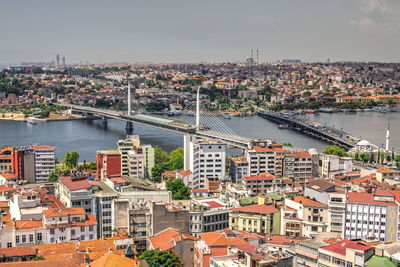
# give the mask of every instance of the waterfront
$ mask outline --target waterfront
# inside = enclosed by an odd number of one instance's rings
[[[12,121],[0,121],[0,145],[27,145],[33,143],[47,144],[56,146],[56,155],[60,158],[68,151],[74,149],[78,150],[81,156],[80,160],[91,161],[95,159],[95,152],[99,150],[116,148],[116,141],[125,137],[125,122],[110,119],[108,125],[105,129],[100,121],[59,121],[43,122],[33,125],[24,122]],[[367,113],[347,114],[342,113],[311,115],[306,115],[309,119],[335,126],[355,135],[360,136],[376,144],[383,144],[388,121],[391,123],[391,146],[400,147],[400,113],[381,114],[372,112]],[[239,135],[254,138],[271,138],[281,143],[288,142],[299,148],[316,148],[321,151],[328,144],[324,142],[287,129],[279,129],[277,124],[256,116],[249,117],[235,117],[231,119],[220,119]],[[134,133],[140,135],[143,144],[159,145],[168,152],[183,144],[182,135],[172,132],[134,124]]]

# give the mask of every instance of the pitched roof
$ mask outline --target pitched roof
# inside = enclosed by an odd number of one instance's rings
[[[57,266],[68,267],[76,267],[81,266],[76,263],[70,260],[66,259],[58,260],[48,260],[30,261],[10,262],[6,262],[0,263],[1,267],[51,267]]]
[[[346,250],[347,248],[365,251],[370,249],[373,247],[368,246],[356,241],[348,240],[344,240],[322,247],[321,249],[327,250],[338,254],[345,255],[346,255]]]
[[[222,231],[218,232],[211,232],[199,234],[201,239],[204,240],[205,243],[210,246],[222,246],[226,247],[227,246],[244,245],[248,244],[248,242],[241,238],[240,239],[237,235],[231,236],[233,237],[228,237],[226,233]]]
[[[272,180],[276,177],[274,175],[267,173],[262,174],[264,175],[252,176],[247,176],[242,178],[247,181],[264,180]]]
[[[385,168],[379,168],[378,167],[377,172],[382,173],[388,173],[386,174],[391,173],[396,173],[396,171],[391,169]]]
[[[317,201],[312,200],[309,198],[302,196],[296,196],[295,198],[294,196],[294,201],[299,203],[305,206],[316,207],[326,207],[326,205]]]
[[[275,213],[280,211],[272,205],[266,205],[262,204],[260,205],[251,205],[238,208],[229,209],[231,210],[229,211],[234,211],[247,213],[266,214]]]
[[[183,234],[178,230],[172,228],[168,228],[150,238],[149,239],[151,244],[154,249],[164,250],[168,250],[174,247],[175,247],[177,242],[181,242],[183,240],[192,240],[194,241],[199,239],[187,234]]]
[[[323,192],[327,190],[333,188],[331,187],[335,187],[335,184],[325,180],[326,179],[317,179],[313,181],[308,183],[306,186],[307,187],[318,191]]]
[[[138,266],[138,261],[134,260],[111,252],[106,254],[98,259],[90,263],[90,267],[131,267]]]
[[[88,181],[87,179],[78,180],[74,181],[73,182],[72,177],[68,176],[66,177],[62,177],[58,180],[68,188],[68,190],[73,191],[83,189],[91,188],[92,186],[97,184],[98,183]]]
[[[207,202],[202,202],[204,203],[211,207],[212,208],[220,208],[225,207],[224,205],[218,202],[214,201],[205,201]]]
[[[34,146],[33,149],[53,149],[56,147],[52,146],[45,145],[41,145],[39,146]]]
[[[0,254],[2,254],[7,257],[19,256],[32,255],[36,255],[36,252],[34,248],[32,247],[25,247],[21,246],[23,247],[14,247],[4,248],[0,248]]]
[[[43,213],[44,217],[57,217],[73,215],[85,215],[86,213],[84,209],[85,208],[75,207],[71,207],[69,208],[65,207],[61,209],[52,209],[44,210]]]
[[[361,192],[348,192],[347,195],[347,202],[350,203],[373,204],[372,205],[392,206],[396,206],[397,204],[393,201],[379,201],[375,200],[373,195],[369,193]]]

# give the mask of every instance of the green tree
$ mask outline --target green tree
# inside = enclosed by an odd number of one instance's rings
[[[49,174],[48,179],[49,182],[54,182],[58,181],[58,177],[59,178],[57,173],[54,171],[53,171]]]
[[[370,154],[369,154],[365,152],[360,154],[361,161],[365,162],[363,163],[368,163],[370,160]]]
[[[344,149],[336,145],[332,145],[334,146],[327,146],[324,151],[323,153],[330,155],[336,155],[340,157],[343,157],[348,156]]]
[[[290,143],[284,143],[281,145],[289,147],[293,147],[294,146]]]
[[[77,164],[79,159],[79,155],[78,151],[74,150],[67,152],[63,159],[63,162],[68,168],[72,168],[70,169],[77,167]]]
[[[160,147],[159,146],[155,146],[154,149],[155,164],[158,164],[167,161],[168,157],[167,153]]]
[[[166,183],[166,188],[167,190],[172,192],[172,198],[175,200],[186,200],[190,199],[191,190],[184,184],[182,179],[168,179]]]
[[[162,163],[155,164],[151,171],[151,176],[153,180],[157,182],[161,181],[162,172],[171,170],[168,165],[164,162],[160,162]]]
[[[360,161],[360,153],[358,152],[356,152],[354,156],[354,160],[356,161]]]
[[[165,251],[155,250],[147,250],[138,258],[141,260],[146,260],[147,264],[151,267],[157,267],[161,266],[166,267],[182,267],[185,265],[184,264],[177,255],[173,252],[169,250]]]
[[[168,157],[167,162],[167,163],[171,170],[183,169],[184,165],[184,149],[181,147],[178,148],[172,151]]]
[[[45,258],[41,256],[37,256],[31,259],[34,261],[45,260]]]

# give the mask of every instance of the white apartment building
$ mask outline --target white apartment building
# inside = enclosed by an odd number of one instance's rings
[[[338,171],[352,172],[353,168],[352,158],[346,157],[341,157],[334,155],[327,155],[323,154],[320,156],[321,164],[320,173],[323,178],[334,178],[330,175]]]
[[[376,189],[374,193],[370,194],[371,193],[348,192],[347,195],[345,228],[344,231],[344,236],[346,239],[373,238],[385,243],[396,242],[398,239],[398,224],[399,220],[398,213],[398,206],[395,200],[395,198],[389,190],[380,189]]]
[[[144,171],[145,178],[150,178],[152,170],[155,164],[155,155],[154,148],[150,145],[142,145],[142,149],[144,157],[144,161],[145,173]]]
[[[121,155],[121,174],[123,175],[127,175],[129,174],[128,165],[128,151],[130,151],[140,147],[140,137],[137,135],[129,135],[125,138],[127,139],[119,140],[118,141],[118,150],[120,151]]]
[[[225,160],[226,156],[226,144],[218,141],[213,141],[196,137],[192,135],[184,135],[184,169],[192,172],[193,174],[192,179],[194,180],[189,184],[192,184],[192,188],[197,189],[202,188],[206,188],[208,181],[218,181],[224,179],[226,171],[226,164]]]
[[[127,152],[128,172],[128,176],[132,177],[143,178],[145,177],[145,158],[143,152],[141,148],[136,148]]]
[[[249,165],[248,170],[247,176],[254,176],[267,172],[271,174],[275,174],[275,158],[276,154],[273,148],[265,147],[254,146],[253,148],[246,151],[246,159]]]
[[[41,145],[43,146],[34,146],[32,147],[34,151],[35,157],[35,181],[38,182],[46,182],[48,179],[49,174],[55,169],[55,154],[54,149],[56,149],[52,146]]]

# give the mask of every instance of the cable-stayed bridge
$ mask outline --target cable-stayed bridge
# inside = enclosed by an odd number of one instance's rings
[[[142,107],[138,106],[133,106],[129,100],[130,96],[129,89],[128,94],[128,110],[115,110],[89,107],[87,106],[59,103],[55,104],[65,109],[69,109],[75,113],[80,113],[89,116],[97,116],[102,117],[104,122],[106,122],[107,118],[122,120],[127,122],[126,127],[127,130],[133,130],[133,123],[137,123],[165,130],[168,130],[184,134],[192,134],[204,138],[220,140],[230,145],[240,148],[246,148],[250,139],[248,138],[239,136],[232,130],[216,115],[209,112],[200,113],[199,96],[197,100],[197,104],[196,113],[192,112],[182,113],[174,118],[155,115],[148,112]]]

